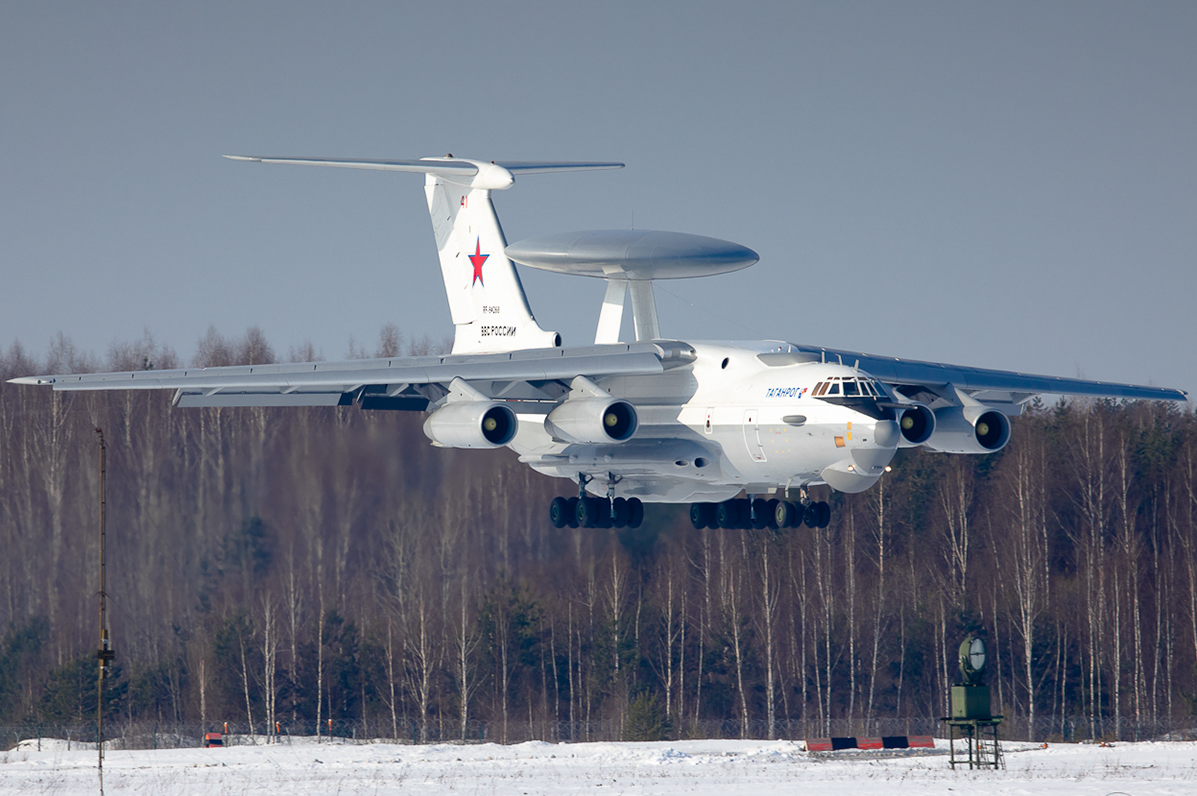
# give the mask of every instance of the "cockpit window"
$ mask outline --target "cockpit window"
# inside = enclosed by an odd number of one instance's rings
[[[832,376],[826,381],[817,383],[812,393],[812,397],[840,396],[842,383],[842,395],[846,397],[884,398],[886,394],[878,383],[870,378],[859,378]]]

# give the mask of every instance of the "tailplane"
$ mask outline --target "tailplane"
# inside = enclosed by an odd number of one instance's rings
[[[506,241],[490,196],[491,191],[510,188],[516,174],[620,168],[622,163],[571,162],[567,163],[509,162],[500,164],[447,157],[405,161],[227,156],[235,160],[424,173],[426,195],[455,333],[453,353],[490,353],[561,346],[560,334],[542,329],[533,316],[516,269],[504,253]]]

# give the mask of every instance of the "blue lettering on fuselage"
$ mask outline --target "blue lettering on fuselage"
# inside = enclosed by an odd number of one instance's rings
[[[800,399],[804,396],[808,389],[807,387],[775,387],[766,389],[766,397],[773,398],[783,398]]]

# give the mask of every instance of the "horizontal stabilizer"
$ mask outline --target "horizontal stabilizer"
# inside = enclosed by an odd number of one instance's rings
[[[493,161],[488,164],[462,159],[446,158],[426,158],[415,160],[385,160],[375,159],[224,155],[228,159],[238,161],[296,165],[304,165],[434,174],[449,178],[474,176],[486,165],[497,166],[513,174],[529,174],[574,171],[585,171],[622,168],[626,164],[613,162],[591,162],[581,161],[561,162]]]
[[[467,161],[456,162],[444,159],[428,160],[381,160],[359,159],[259,156],[223,155],[228,159],[238,161],[298,165],[309,165],[348,168],[450,175],[472,176],[478,173],[478,166]]]
[[[560,172],[571,171],[588,171],[623,168],[625,164],[616,162],[536,162],[514,161],[497,161],[496,164],[514,173],[525,174]]]

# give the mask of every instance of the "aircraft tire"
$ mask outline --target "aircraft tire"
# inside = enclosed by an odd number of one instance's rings
[[[728,500],[718,504],[716,508],[716,523],[719,528],[728,529],[736,529],[739,525],[739,501],[735,500]]]
[[[567,504],[565,515],[567,526],[571,528],[579,528],[577,517],[577,507],[579,500],[577,497],[572,497],[566,500]]]
[[[591,527],[604,529],[611,528],[613,524],[611,514],[611,505],[609,500],[601,498],[592,498],[591,500],[594,506],[594,516],[595,518]]]
[[[787,501],[779,501],[775,509],[774,516],[774,520],[779,528],[787,529],[795,527],[798,521],[798,513],[794,503]]]
[[[809,528],[814,529],[819,527],[818,523],[822,515],[817,503],[812,502],[806,506],[803,512],[803,516],[802,521],[805,526]]]
[[[690,511],[690,518],[692,525],[695,530],[700,530],[706,528],[710,525],[713,513],[710,509],[710,504],[697,502],[691,504]]]
[[[829,525],[831,517],[831,512],[830,505],[826,502],[820,502],[815,505],[819,505],[819,511],[818,528],[824,528]]]
[[[749,514],[749,519],[752,529],[761,530],[767,527],[770,521],[769,506],[768,501],[762,498],[758,498],[751,501],[751,510]]]
[[[593,528],[597,519],[597,505],[594,499],[587,497],[579,497],[575,514],[578,527],[585,528]]]
[[[781,501],[776,499],[772,499],[767,502],[766,515],[767,516],[766,527],[775,530],[779,528],[776,518],[777,508]]]
[[[568,499],[558,496],[551,501],[549,509],[550,520],[554,527],[559,529],[565,527],[568,523],[569,517],[568,513],[569,507],[569,503]]]
[[[615,528],[623,528],[628,525],[630,514],[626,498],[618,497],[614,499],[612,507],[614,515],[612,523]]]
[[[627,526],[631,528],[639,528],[643,522],[644,514],[644,507],[642,501],[638,498],[633,497],[627,500],[629,515]]]

